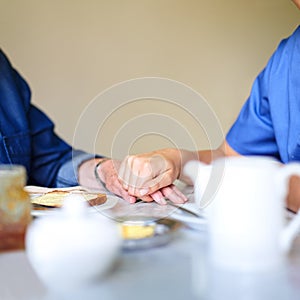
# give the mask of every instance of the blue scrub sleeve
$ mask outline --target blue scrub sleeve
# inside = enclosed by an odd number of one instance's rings
[[[256,79],[253,85],[250,96],[242,108],[237,119],[227,134],[226,139],[229,145],[237,152],[242,155],[259,155],[272,156],[277,158],[279,157],[279,153],[274,132],[269,102],[268,92],[269,82],[268,83],[270,66],[260,73],[260,74]]]

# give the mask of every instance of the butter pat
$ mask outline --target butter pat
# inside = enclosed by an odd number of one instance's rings
[[[139,239],[153,237],[155,233],[155,225],[136,225],[122,224],[121,227],[121,234],[124,239]]]

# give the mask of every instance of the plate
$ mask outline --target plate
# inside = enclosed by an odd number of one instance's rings
[[[61,188],[50,188],[38,186],[26,186],[25,189],[28,192],[31,199],[35,197],[40,196],[46,193],[53,191],[63,191],[76,192],[77,191],[91,193],[105,193],[107,199],[105,203],[98,205],[88,207],[89,212],[97,213],[110,208],[114,207],[121,198],[115,195],[107,194],[103,191],[95,190],[88,189],[82,186],[77,186]],[[33,217],[48,215],[54,213],[61,208],[56,208],[40,205],[34,205],[31,213]]]
[[[146,249],[165,245],[171,241],[175,236],[178,232],[178,229],[182,227],[182,223],[179,221],[170,218],[156,219],[146,216],[128,216],[119,218],[118,219],[119,224],[123,238],[123,246],[122,244],[124,250],[133,250]]]
[[[177,209],[173,211],[170,217],[176,220],[180,221],[185,224],[188,228],[202,231],[207,229],[206,228],[207,222],[207,217],[205,211],[199,209],[195,204],[196,203],[186,203],[182,205],[170,204],[172,205],[170,206],[177,207]]]
[[[120,198],[116,196],[108,195],[106,195],[107,199],[105,203],[98,205],[88,207],[89,212],[92,213],[97,213],[110,208],[114,207],[119,200]],[[32,208],[31,215],[34,217],[44,216],[47,215],[52,214],[61,209],[59,208],[55,208],[38,205],[33,205],[33,210]],[[37,196],[37,194],[30,194],[31,197]]]

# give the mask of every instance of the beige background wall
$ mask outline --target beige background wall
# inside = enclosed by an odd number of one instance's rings
[[[91,132],[87,129],[85,134],[76,135],[75,127],[83,111],[97,94],[117,83],[138,77],[151,76],[168,78],[184,83],[203,95],[210,105],[220,121],[225,133],[230,126],[247,96],[254,78],[263,67],[281,39],[289,35],[298,26],[299,12],[289,0],[218,0],[202,1],[156,0],[109,1],[93,0],[81,1],[75,0],[45,1],[31,0],[22,1],[12,0],[0,0],[0,29],[1,47],[29,83],[33,93],[33,102],[44,110],[55,121],[57,132],[72,144],[75,135],[75,146],[94,151],[88,141]],[[162,113],[176,118],[195,140],[197,147],[208,147],[209,139],[199,131],[199,124],[194,124],[182,109],[171,107],[160,101],[144,101],[126,106],[110,115],[106,123],[100,126],[101,136],[94,137],[96,150],[110,156],[117,131],[139,114]],[[143,137],[137,137],[123,147],[118,144],[113,151],[113,156],[121,156],[129,152],[146,151],[175,144],[190,147],[179,133],[177,140],[169,141],[165,133],[154,132]],[[136,126],[149,131],[149,122],[139,122]],[[91,126],[99,126],[99,122],[91,119]],[[163,117],[161,126],[165,126]]]

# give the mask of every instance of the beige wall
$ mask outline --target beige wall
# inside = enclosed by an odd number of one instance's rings
[[[289,35],[298,26],[299,12],[290,1],[286,0],[216,0],[204,1],[154,0],[112,1],[86,0],[34,1],[0,0],[0,28],[1,46],[16,67],[30,83],[33,93],[33,102],[43,109],[55,121],[57,132],[71,143],[76,134],[75,127],[83,111],[96,95],[115,84],[134,78],[149,76],[169,78],[184,83],[203,95],[217,115],[225,132],[234,120],[249,91],[254,78],[263,67],[281,39]],[[101,125],[101,139],[94,137],[97,151],[111,156],[113,137],[118,136],[118,130],[140,114],[161,113],[175,117],[196,141],[197,147],[207,147],[209,143],[198,130],[199,124],[193,124],[183,110],[169,106],[159,101],[144,101],[126,106],[109,116],[106,123]],[[157,133],[130,141],[121,149],[120,144],[114,151],[114,156],[121,156],[129,152],[146,151],[151,149],[175,144],[190,147],[180,133],[178,139],[170,142],[164,133]],[[76,135],[76,146],[92,151],[91,146],[87,141],[91,133],[88,129],[85,134]],[[99,127],[99,123],[91,119],[91,123]],[[141,129],[145,124],[141,121],[137,126]],[[149,123],[145,129],[149,131]]]

